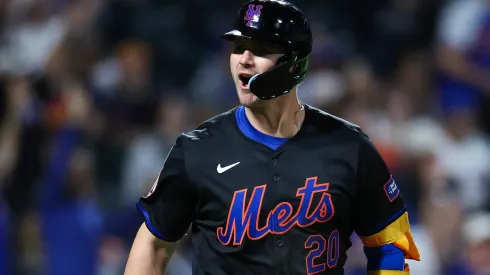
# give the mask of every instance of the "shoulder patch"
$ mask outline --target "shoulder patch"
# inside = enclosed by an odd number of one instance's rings
[[[158,184],[159,179],[159,175],[151,188],[149,192],[146,196],[143,197],[146,198],[147,198],[151,196],[155,191]]]
[[[154,183],[147,195],[142,198],[147,198],[151,196],[155,192],[159,182],[159,180],[161,173],[159,173],[157,178]],[[163,166],[165,166],[165,164],[172,151],[174,147],[171,147],[167,154],[167,155],[164,161]]]
[[[390,202],[392,202],[399,196],[400,192],[399,188],[397,186],[393,177],[392,175],[387,183],[385,183],[384,188],[385,193],[388,198]]]

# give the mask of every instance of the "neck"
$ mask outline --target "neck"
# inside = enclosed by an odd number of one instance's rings
[[[302,107],[295,91],[294,90],[289,93],[268,101],[264,101],[263,106],[257,107],[245,108],[245,112],[250,123],[259,131],[265,134],[282,138],[289,138],[294,136],[299,130],[299,126],[303,123],[304,117],[304,111],[299,111]]]

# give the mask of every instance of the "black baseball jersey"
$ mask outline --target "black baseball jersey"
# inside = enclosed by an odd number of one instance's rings
[[[235,117],[236,108],[207,121],[195,130],[181,135],[167,157],[159,177],[148,196],[140,199],[138,207],[145,216],[147,226],[152,233],[165,241],[172,242],[179,240],[192,224],[193,249],[198,257],[194,265],[194,274],[224,275],[266,275],[344,274],[343,266],[346,260],[346,250],[351,246],[350,237],[354,231],[361,236],[368,236],[380,231],[403,214],[405,209],[400,193],[383,160],[366,135],[355,125],[310,106],[306,105],[304,122],[299,133],[275,150],[246,137],[239,129]]]

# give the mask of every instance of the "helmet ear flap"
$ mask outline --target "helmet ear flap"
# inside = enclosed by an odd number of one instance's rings
[[[249,83],[249,87],[250,91],[258,97],[263,100],[268,100],[287,93],[291,90],[294,85],[293,79],[289,77],[284,77],[289,74],[289,70],[293,63],[293,59],[290,58],[285,60],[277,65],[272,69],[268,71],[254,76],[250,79]]]
[[[279,59],[274,68],[266,72],[254,76],[250,79],[248,84],[251,92],[261,99],[266,100],[272,99],[279,96],[287,93],[304,79],[306,75],[309,56],[304,57],[303,59],[298,59],[297,54],[287,54]]]

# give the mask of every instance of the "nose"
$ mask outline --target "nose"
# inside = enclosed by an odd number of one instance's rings
[[[254,62],[254,57],[253,53],[248,50],[245,50],[242,55],[240,61],[240,66],[241,64],[244,68],[248,68],[253,66]]]

